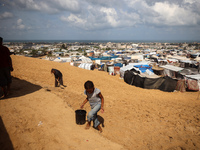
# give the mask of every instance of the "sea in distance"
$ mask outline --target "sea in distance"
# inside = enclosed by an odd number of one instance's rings
[[[200,41],[194,41],[190,40],[192,41],[187,40],[183,41],[185,40],[4,40],[4,42],[21,43],[30,43],[28,42],[37,43],[73,43],[77,42],[82,43],[105,43],[109,42],[116,43],[150,43],[154,42],[165,43],[187,43],[200,42]]]

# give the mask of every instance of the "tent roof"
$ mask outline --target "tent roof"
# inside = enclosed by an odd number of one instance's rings
[[[181,73],[179,74],[186,75],[193,75],[198,74],[198,69],[194,68],[185,68],[179,72]]]
[[[160,66],[160,67],[170,70],[177,72],[183,70],[184,68],[179,67],[171,65],[163,65],[165,66]]]
[[[195,74],[197,75],[185,75],[185,76],[193,79],[200,80],[200,74]]]
[[[174,55],[176,56],[167,56],[168,59],[172,58],[170,59],[176,59],[182,61],[190,61],[190,59],[185,57],[184,55],[184,57],[182,56]]]

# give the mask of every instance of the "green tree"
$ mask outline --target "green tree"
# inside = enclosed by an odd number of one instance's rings
[[[82,52],[82,48],[79,47],[77,51],[80,52]]]
[[[63,45],[62,43],[61,49],[65,49],[66,48],[64,43]]]
[[[32,52],[30,54],[34,55],[32,56],[37,56],[37,51],[36,50],[32,50]]]

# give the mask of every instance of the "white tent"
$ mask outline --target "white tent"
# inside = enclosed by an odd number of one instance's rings
[[[124,75],[125,71],[130,70],[134,68],[134,63],[131,63],[128,65],[120,68],[120,77],[123,78],[124,78]],[[139,69],[138,70],[139,72]]]
[[[77,67],[84,69],[91,70],[92,63],[82,63]]]
[[[58,57],[56,58],[52,61],[59,62],[71,62],[71,58],[69,57]]]
[[[177,72],[183,70],[184,68],[179,67],[171,65],[163,65],[165,66],[160,66],[160,67],[173,71]]]
[[[173,72],[178,72],[184,69],[184,68],[179,67],[171,65],[163,65],[165,66],[161,66],[159,67],[166,69],[164,71],[164,75],[167,76],[171,77],[175,77],[175,73]]]
[[[197,80],[200,80],[200,74],[195,74],[197,75],[185,75],[186,77]]]
[[[125,71],[130,70],[134,68],[135,70],[140,71],[139,68],[134,67],[134,65],[148,65],[149,63],[150,62],[142,61],[144,62],[136,63],[130,63],[126,66],[120,68],[120,75],[123,79]]]
[[[92,60],[89,58],[84,56],[80,56],[82,57],[78,57],[80,58],[76,61],[79,61],[83,63],[92,63]]]

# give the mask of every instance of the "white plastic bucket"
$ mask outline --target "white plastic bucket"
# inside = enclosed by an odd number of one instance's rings
[[[109,68],[108,66],[108,70],[110,75],[114,74],[114,66],[110,66]]]

